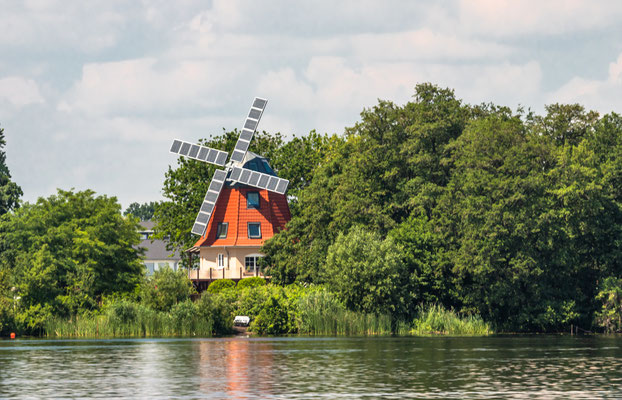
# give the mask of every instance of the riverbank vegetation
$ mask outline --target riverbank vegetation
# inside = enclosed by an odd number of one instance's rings
[[[492,104],[468,105],[457,98],[452,90],[426,84],[417,85],[412,101],[400,106],[385,100],[362,112],[360,120],[341,135],[322,135],[315,132],[286,141],[281,134],[258,133],[249,149],[268,157],[274,170],[291,182],[288,194],[293,218],[286,228],[264,244],[263,270],[272,277],[272,285],[242,288],[226,282],[211,286],[205,298],[234,307],[223,314],[247,314],[253,317],[253,330],[258,333],[349,334],[421,333],[542,332],[567,332],[572,324],[591,331],[616,332],[622,330],[622,159],[622,117],[614,112],[601,116],[578,105],[550,104],[542,115]],[[117,200],[89,192],[64,191],[34,204],[19,204],[19,187],[11,182],[0,151],[0,185],[6,194],[0,201],[0,332],[17,331],[33,334],[73,329],[66,323],[106,322],[106,332],[127,329],[135,334],[221,333],[218,317],[197,327],[188,319],[185,331],[174,324],[187,309],[198,315],[201,302],[187,303],[188,292],[161,299],[161,285],[146,286],[136,231],[139,204],[124,218]],[[163,186],[164,201],[145,208],[158,219],[157,234],[179,249],[189,248],[196,238],[189,232],[215,167],[182,157],[166,174]],[[206,145],[230,152],[239,136],[235,130],[203,141]],[[132,329],[115,313],[117,298],[132,304]]]
[[[404,335],[486,335],[492,333],[491,328],[477,317],[459,315],[440,306],[419,307],[416,320],[409,322],[396,322],[389,313],[371,313],[350,311],[336,295],[323,286],[304,287],[297,284],[282,286],[268,284],[261,278],[247,278],[236,284],[230,280],[216,281],[228,283],[216,285],[217,289],[204,292],[197,301],[190,300],[190,282],[183,273],[176,273],[168,269],[162,269],[144,282],[140,293],[148,293],[151,287],[158,285],[157,295],[164,301],[154,301],[154,297],[107,298],[99,311],[83,313],[72,318],[51,317],[43,325],[44,335],[56,337],[135,337],[168,336],[202,336],[233,334],[233,320],[236,315],[250,316],[251,322],[247,332],[268,335],[300,334],[309,335],[364,335],[383,336],[395,334]]]

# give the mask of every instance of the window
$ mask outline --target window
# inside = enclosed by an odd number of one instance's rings
[[[217,268],[224,268],[224,254],[218,254],[217,259]]]
[[[151,237],[150,236],[149,232],[140,232],[141,241],[142,240],[147,240]]]
[[[253,272],[257,273],[259,270],[259,264],[258,262],[260,257],[258,256],[248,256],[246,257],[245,258],[245,270],[248,272]]]
[[[257,192],[247,192],[247,209],[254,208],[259,208],[260,206],[260,202],[259,193]]]
[[[261,232],[260,223],[249,222],[248,225],[248,238],[261,238]]]
[[[155,268],[155,263],[151,262],[146,262],[145,265],[147,269],[147,274],[148,276],[153,275]]]
[[[219,239],[226,238],[227,236],[228,227],[228,223],[218,223],[217,228],[217,238]]]

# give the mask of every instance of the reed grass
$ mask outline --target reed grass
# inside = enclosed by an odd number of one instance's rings
[[[401,321],[393,321],[390,315],[383,314],[379,315],[350,311],[337,299],[335,295],[324,289],[308,293],[300,298],[298,303],[299,311],[298,325],[300,334],[340,336],[372,335],[376,336],[391,335],[403,336],[464,335],[478,336],[492,334],[492,328],[478,316],[468,315],[461,315],[452,310],[448,310],[439,305],[420,306],[416,317],[412,323]]]
[[[213,330],[213,320],[205,317],[196,310],[196,305],[188,301],[177,305],[169,312],[156,311],[143,305],[126,302],[117,303],[99,314],[81,315],[71,319],[52,318],[46,322],[45,329],[46,335],[50,337],[79,337],[83,338],[100,337],[147,337],[170,336],[192,336],[211,337]]]
[[[333,294],[323,288],[301,296],[298,302],[298,320],[299,334],[342,336],[371,335],[391,335],[391,318],[387,315],[379,315],[349,311],[343,305]]]
[[[493,332],[489,324],[483,321],[481,317],[477,315],[461,315],[453,310],[448,310],[437,304],[433,304],[426,306],[419,306],[417,316],[413,322],[414,327],[410,330],[410,334],[419,336],[430,335],[474,336],[480,336],[492,334]]]

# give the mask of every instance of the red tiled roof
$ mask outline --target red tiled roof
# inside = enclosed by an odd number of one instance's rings
[[[211,219],[206,230],[206,234],[197,241],[195,246],[260,246],[267,240],[284,227],[291,218],[286,196],[265,190],[243,187],[224,187],[218,199]],[[260,197],[260,208],[247,208],[246,192],[258,192]],[[261,239],[248,239],[248,222],[255,222],[260,223]],[[227,237],[223,239],[216,239],[217,227],[219,222],[228,223]]]

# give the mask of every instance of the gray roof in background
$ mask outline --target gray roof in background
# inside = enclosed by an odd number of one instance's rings
[[[145,239],[147,240],[142,240],[138,247],[145,248],[144,257],[144,261],[153,260],[164,260],[179,261],[181,258],[178,251],[173,252],[166,249],[166,241],[159,239]],[[151,220],[142,221],[138,224],[146,231],[152,231],[155,225],[155,222]]]
[[[156,239],[154,240],[149,239],[141,241],[139,247],[145,248],[144,259],[147,260],[166,260],[177,261],[181,259],[178,252],[175,252],[172,257],[170,257],[173,252],[166,249],[166,243],[164,240]]]
[[[144,221],[140,221],[139,224],[144,230],[153,230],[156,224],[155,221],[151,220],[148,220]]]

